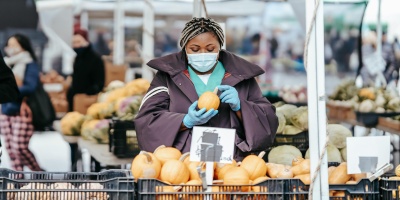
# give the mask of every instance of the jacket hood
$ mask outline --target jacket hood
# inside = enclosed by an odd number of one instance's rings
[[[260,75],[265,72],[258,66],[249,62],[244,59],[229,52],[225,50],[221,50],[219,54],[219,60],[224,66],[226,71],[233,75],[241,76],[245,79],[253,78]],[[152,60],[147,63],[148,66],[157,70],[167,73],[171,76],[173,76],[187,69],[186,56],[184,50],[179,52],[168,55],[158,58]]]

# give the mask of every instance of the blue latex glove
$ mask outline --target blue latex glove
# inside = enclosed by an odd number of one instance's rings
[[[221,91],[222,92],[220,96],[221,102],[224,103],[228,103],[233,111],[237,111],[240,110],[240,101],[237,90],[234,87],[226,85],[222,85],[218,86],[219,91]]]
[[[213,117],[217,114],[218,114],[218,110],[210,109],[210,110],[206,112],[206,109],[204,108],[198,111],[197,112],[196,108],[198,104],[198,101],[196,101],[189,107],[188,112],[189,113],[185,115],[183,119],[183,124],[188,128],[193,128],[193,126],[204,124],[206,123]]]

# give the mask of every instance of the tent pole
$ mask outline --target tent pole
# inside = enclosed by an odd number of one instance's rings
[[[145,3],[143,15],[143,31],[142,35],[143,41],[142,57],[143,61],[142,68],[142,77],[150,82],[153,78],[153,71],[147,66],[147,62],[154,58],[154,53],[154,12],[153,1],[151,0],[145,0]]]
[[[325,78],[324,55],[324,34],[323,11],[323,3],[322,0],[317,12],[315,24],[311,33],[310,42],[308,48],[308,59],[307,57],[308,64],[307,68],[308,102],[309,132],[311,171],[311,177],[313,177],[316,172],[315,172],[318,165],[320,155],[324,148],[326,139],[326,111]],[[318,172],[318,176],[314,183],[314,187],[312,191],[312,200],[329,200],[329,189],[327,167],[327,158],[326,154],[323,158],[320,171]],[[306,17],[306,30],[308,30],[311,25],[311,21],[313,17],[313,12],[316,6],[316,1],[305,1]]]
[[[381,16],[381,0],[378,0],[378,7],[377,24],[377,30],[376,28],[377,34],[377,51],[378,55],[382,55],[382,33]]]
[[[116,65],[120,65],[124,64],[124,46],[125,34],[124,25],[125,17],[124,0],[117,0],[114,12],[114,46],[113,63]]]

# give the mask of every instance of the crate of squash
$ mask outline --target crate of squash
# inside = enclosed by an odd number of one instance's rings
[[[397,116],[393,117],[379,117],[378,125],[384,127],[385,127],[398,131],[400,131],[400,116]]]

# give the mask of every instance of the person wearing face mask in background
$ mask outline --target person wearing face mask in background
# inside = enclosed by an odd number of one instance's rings
[[[181,52],[169,55],[152,60],[147,64],[158,71],[150,86],[149,91],[158,87],[163,86],[168,88],[168,92],[160,92],[149,98],[143,104],[135,120],[135,126],[139,145],[142,150],[152,152],[160,145],[172,146],[183,152],[190,152],[191,135],[193,126],[205,126],[236,129],[234,160],[240,161],[247,155],[265,150],[273,143],[278,124],[275,108],[267,99],[263,97],[255,78],[264,72],[261,68],[221,48],[224,40],[224,35],[220,25],[210,18],[193,18],[183,29],[180,41]],[[198,110],[197,101],[200,95],[207,91],[213,91],[215,87],[218,87],[221,104],[217,110]]]
[[[28,166],[33,171],[43,171],[36,160],[34,154],[28,149],[30,138],[32,137],[34,130],[32,123],[32,112],[24,99],[34,93],[39,83],[39,68],[35,60],[37,60],[30,42],[26,36],[19,34],[15,34],[8,39],[5,51],[7,55],[4,59],[5,63],[10,67],[15,77],[20,93],[18,100],[10,103],[6,103],[1,105],[2,113],[0,116],[0,126],[1,132],[5,137],[5,142],[7,151],[10,157],[12,168],[18,171],[23,171],[23,166]]]
[[[82,94],[93,95],[97,94],[102,91],[105,83],[105,73],[104,64],[100,56],[96,54],[88,40],[88,35],[87,31],[79,29],[75,29],[72,42],[72,46],[77,55],[74,62],[73,69],[72,82],[71,86],[68,91],[67,95],[67,99],[69,104],[69,111],[73,111],[73,99],[76,94]]]

